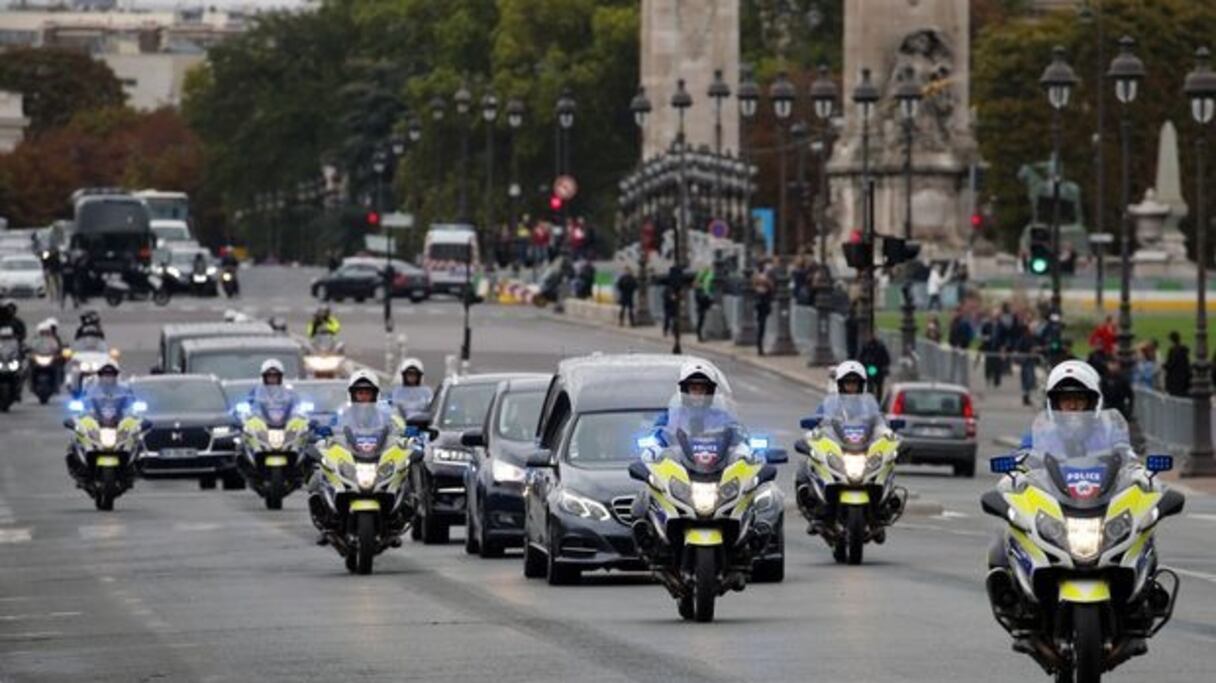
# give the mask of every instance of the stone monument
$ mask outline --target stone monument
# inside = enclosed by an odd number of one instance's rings
[[[1132,258],[1140,275],[1164,275],[1185,276],[1194,272],[1194,267],[1187,258],[1185,237],[1178,225],[1189,212],[1182,194],[1177,138],[1177,134],[1172,122],[1166,121],[1160,131],[1155,187],[1148,190],[1140,204],[1129,207],[1129,211],[1136,221],[1135,239],[1138,247]]]
[[[685,133],[687,141],[694,149],[704,145],[714,150],[715,103],[706,95],[716,69],[722,69],[724,79],[734,92],[739,81],[740,41],[740,0],[641,0],[640,66],[641,80],[653,107],[644,132],[643,157],[648,158],[667,152],[678,133],[678,112],[669,105],[679,78],[685,79],[685,88],[694,101],[685,114]],[[737,152],[739,138],[738,103],[733,97],[722,102],[723,151]]]
[[[30,121],[23,113],[23,95],[16,92],[0,91],[0,153],[10,152],[23,140],[24,132]]]
[[[903,177],[904,139],[895,93],[898,75],[910,66],[923,87],[923,99],[915,123],[913,150],[913,237],[922,241],[925,256],[956,255],[966,248],[970,235],[970,213],[974,205],[968,183],[969,166],[978,160],[969,104],[969,0],[845,0],[843,88],[844,130],[829,165],[831,199],[838,231],[832,241],[838,250],[846,232],[862,227],[862,120],[850,97],[865,67],[871,70],[871,81],[882,93],[870,122],[870,168],[875,180],[874,223],[877,233],[903,235],[905,196]]]

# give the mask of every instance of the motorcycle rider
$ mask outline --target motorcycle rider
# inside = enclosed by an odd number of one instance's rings
[[[108,358],[98,369],[95,380],[87,388],[82,399],[83,413],[95,416],[100,420],[111,421],[122,418],[132,410],[135,402],[135,396],[129,385],[119,381],[121,369],[117,361]],[[74,478],[79,478],[79,465],[70,447],[66,459],[69,472]]]
[[[94,310],[89,309],[83,312],[80,316],[78,325],[74,337],[77,340],[83,337],[95,337],[104,339],[105,335],[102,328],[99,314]]]
[[[27,330],[24,322],[18,315],[18,306],[14,300],[10,298],[3,301],[0,305],[0,326],[10,327],[14,335],[23,346],[27,334]]]
[[[729,427],[735,430],[734,446],[745,441],[746,433],[731,411],[725,407],[725,397],[718,393],[721,380],[716,368],[700,360],[691,360],[684,363],[681,367],[677,383],[677,393],[670,403],[666,412],[656,420],[656,435],[666,444],[676,443],[675,434],[679,429],[691,434],[724,429]]]
[[[330,309],[326,306],[319,307],[307,327],[307,334],[310,339],[314,337],[318,334],[326,334],[337,335],[341,327],[339,322],[331,313]]]
[[[295,391],[283,384],[284,374],[284,366],[277,358],[270,358],[263,362],[260,368],[262,383],[251,390],[247,399],[250,405],[259,407],[270,405],[284,408],[287,414],[294,410],[299,401],[298,396]]]
[[[426,412],[433,399],[433,392],[430,387],[422,383],[424,372],[423,364],[419,359],[411,357],[402,360],[398,372],[401,379],[401,385],[395,387],[390,397],[390,401],[402,419],[407,419],[413,415]]]
[[[865,393],[867,386],[866,371],[863,365],[855,360],[846,360],[835,367],[833,375],[838,395],[859,395]],[[816,411],[816,415],[823,415],[827,396],[824,401],[820,404]]]
[[[40,322],[36,328],[36,336],[31,340],[29,351],[34,354],[53,356],[52,366],[54,370],[54,386],[58,387],[63,383],[64,361],[62,353],[63,345],[57,334],[57,321],[53,318],[49,318]]]

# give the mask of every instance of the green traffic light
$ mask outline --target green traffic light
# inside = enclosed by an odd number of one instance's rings
[[[867,365],[867,372],[869,376],[873,377],[877,375],[878,370],[877,366],[873,365]]]
[[[1031,260],[1031,271],[1035,274],[1043,274],[1047,272],[1048,268],[1048,263],[1046,259],[1040,258],[1035,258]]]

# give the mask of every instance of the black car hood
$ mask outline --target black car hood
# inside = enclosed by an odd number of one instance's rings
[[[211,427],[225,425],[237,427],[237,421],[229,413],[163,413],[161,414],[149,414],[144,417],[153,423],[153,429],[189,427]]]
[[[559,471],[561,483],[563,487],[607,504],[615,497],[637,495],[643,485],[629,476],[626,463],[621,463],[619,468],[605,469],[588,469],[575,467],[562,463]]]

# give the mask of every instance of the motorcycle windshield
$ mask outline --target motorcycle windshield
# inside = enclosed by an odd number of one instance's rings
[[[680,451],[686,468],[692,473],[703,474],[717,474],[725,468],[730,459],[731,445],[736,438],[733,428],[728,428],[694,434],[690,434],[682,430],[676,432]]]
[[[20,347],[17,339],[0,339],[0,360],[9,361],[7,360],[19,358],[20,354]]]
[[[712,432],[717,432],[727,428],[734,428],[737,433],[744,437],[733,401],[725,392],[715,392],[712,397],[701,397],[691,396],[678,392],[669,400],[665,418],[665,428],[670,434],[682,431],[694,436]]]
[[[1032,450],[1024,463],[1039,485],[1058,494],[1066,506],[1081,510],[1104,506],[1119,488],[1116,484],[1125,466],[1136,462],[1131,450],[1127,422],[1117,411],[1111,410],[1100,413],[1042,413],[1036,418],[1032,431]]]
[[[260,414],[266,422],[268,427],[275,428],[282,427],[287,421],[290,416],[292,405],[291,398],[286,389],[280,386],[267,386],[263,385],[255,393],[254,400]]]
[[[31,351],[36,355],[53,356],[59,354],[59,346],[53,339],[42,337],[35,337],[30,346]]]
[[[824,402],[822,412],[830,427],[829,432],[845,451],[854,452],[863,452],[867,449],[875,430],[882,421],[881,411],[875,398],[869,393],[861,394],[834,394],[827,397]]]
[[[72,346],[73,353],[88,352],[93,352],[108,353],[108,345],[104,339],[100,337],[88,336],[75,340]]]
[[[340,343],[335,335],[327,333],[318,333],[313,338],[311,343],[313,352],[320,355],[337,353]]]
[[[122,398],[96,397],[92,399],[92,413],[101,427],[115,427],[122,419],[126,401]]]
[[[341,418],[342,434],[347,447],[358,460],[377,460],[382,449],[387,442],[391,424],[390,420],[377,404],[352,404],[344,410]]]

